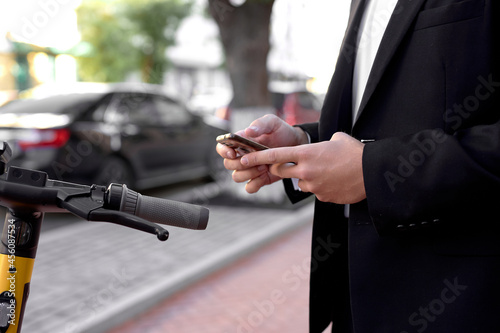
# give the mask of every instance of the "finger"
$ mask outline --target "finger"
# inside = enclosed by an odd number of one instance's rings
[[[256,178],[249,180],[245,186],[245,190],[249,193],[254,193],[258,192],[261,188],[270,183],[269,180],[267,173],[263,173],[263,174]]]
[[[250,168],[241,164],[240,159],[241,158],[230,159],[226,159],[228,158],[224,159],[224,167],[229,170],[245,170]]]
[[[235,134],[239,136],[246,137],[245,132],[245,130],[240,130],[234,133]]]
[[[243,166],[247,167],[251,167],[259,165],[265,165],[286,163],[290,162],[297,163],[296,147],[284,147],[280,148],[270,149],[262,151],[250,153],[242,157],[240,161]]]
[[[281,163],[279,164],[274,164],[269,167],[269,172],[272,174],[281,178],[296,178],[300,179],[299,167],[296,164],[292,163]]]
[[[257,119],[251,123],[249,127],[247,127],[244,131],[246,137],[252,137],[254,138],[262,135],[271,133],[276,127],[279,123],[279,118],[274,115],[267,115]]]
[[[297,183],[297,185],[300,190],[304,192],[312,192],[309,189],[309,183],[301,179],[299,179]]]
[[[233,159],[235,159],[237,156],[235,150],[227,146],[218,143],[216,147],[216,150],[219,155],[224,158]]]
[[[232,175],[233,180],[238,183],[240,183],[248,181],[252,179],[257,178],[268,171],[268,167],[263,165],[259,166],[248,169],[242,170],[235,170]]]

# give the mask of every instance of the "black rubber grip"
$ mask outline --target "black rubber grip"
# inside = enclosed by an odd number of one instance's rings
[[[141,194],[127,188],[126,185],[111,184],[109,190],[108,203],[111,208],[137,216],[154,223],[162,224],[184,228],[199,230],[206,229],[209,217],[209,210],[201,206],[165,199],[141,195]]]
[[[164,224],[184,228],[199,230],[204,230],[207,226],[209,215],[209,210],[204,207],[187,203],[147,196],[139,195],[135,215],[155,223]]]

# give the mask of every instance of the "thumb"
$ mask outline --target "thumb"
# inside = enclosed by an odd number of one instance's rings
[[[267,115],[257,119],[250,124],[250,126],[245,129],[245,135],[248,137],[258,137],[262,135],[269,134],[273,132],[279,124],[280,120],[281,119],[274,115]]]

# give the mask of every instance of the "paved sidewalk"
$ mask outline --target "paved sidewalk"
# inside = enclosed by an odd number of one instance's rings
[[[236,263],[210,276],[159,304],[140,316],[131,319],[126,323],[107,333],[190,333],[194,332],[213,333],[274,333],[278,332],[303,333],[308,331],[309,277],[311,225],[305,225],[277,239]]]
[[[165,242],[158,241],[155,236],[107,223],[80,223],[45,232],[41,237],[31,285],[31,292],[26,310],[22,333],[94,333],[104,332],[122,323],[127,319],[142,313],[170,295],[217,271],[286,232],[310,222],[312,218],[312,203],[294,210],[212,206],[210,210],[210,218],[207,230],[197,231],[168,227],[170,239]]]

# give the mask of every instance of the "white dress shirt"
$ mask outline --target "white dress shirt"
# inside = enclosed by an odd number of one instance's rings
[[[353,124],[356,119],[357,114],[368,79],[372,67],[380,44],[392,14],[397,4],[397,0],[367,0],[367,7],[361,22],[358,34],[358,40],[353,79],[352,99],[353,113]]]
[[[361,102],[371,70],[383,36],[388,25],[391,16],[397,4],[397,0],[367,0],[367,7],[361,22],[358,34],[357,51],[354,68],[352,94],[352,114],[353,124],[355,123]],[[345,217],[349,217],[349,206],[347,203],[344,210]]]

